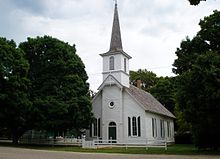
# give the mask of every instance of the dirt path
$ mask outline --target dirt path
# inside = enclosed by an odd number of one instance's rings
[[[37,150],[18,148],[4,147],[0,147],[0,159],[220,159],[220,156],[191,156],[179,155],[181,156],[175,155],[139,155],[121,154],[111,154],[89,153],[69,152],[63,152],[51,151]]]

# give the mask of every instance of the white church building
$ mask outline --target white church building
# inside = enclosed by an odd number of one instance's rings
[[[92,110],[96,120],[90,127],[86,134],[86,139],[89,140],[95,139],[106,140],[114,140],[118,143],[124,143],[139,144],[146,143],[146,139],[155,143],[159,140],[165,140],[168,142],[174,142],[174,120],[175,116],[170,112],[158,101],[149,93],[144,91],[137,87],[130,85],[129,78],[129,60],[132,58],[127,53],[123,51],[118,14],[117,3],[115,6],[110,47],[108,52],[100,54],[103,59],[103,83],[98,87],[98,92],[92,101]]]

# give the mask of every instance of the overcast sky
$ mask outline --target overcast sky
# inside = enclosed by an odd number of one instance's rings
[[[49,35],[71,44],[76,44],[77,52],[85,64],[87,73],[89,77],[90,88],[95,91],[102,82],[102,59],[99,54],[109,51],[112,22],[113,20],[114,0],[0,0],[0,36],[9,39],[13,39],[18,43],[26,41],[27,37],[34,37],[38,36]],[[133,57],[130,61],[130,70],[147,69],[154,72],[159,76],[175,76],[172,73],[172,65],[176,57],[175,52],[176,48],[179,47],[180,43],[187,35],[191,38],[195,35],[200,28],[198,25],[200,19],[213,13],[213,10],[220,9],[220,4],[219,0],[210,0],[203,2],[198,6],[190,6],[187,0],[118,0],[119,17],[120,21],[123,47],[124,51]]]

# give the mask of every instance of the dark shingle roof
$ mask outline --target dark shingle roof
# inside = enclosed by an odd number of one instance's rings
[[[158,114],[159,114],[173,118],[175,118],[175,116],[169,111],[156,99],[149,93],[142,90],[134,86],[130,85],[130,86],[128,89],[127,87],[125,88],[130,95],[134,98],[144,107],[146,111],[152,112]]]
[[[122,45],[121,36],[120,27],[118,13],[117,4],[115,4],[114,16],[112,30],[111,41],[110,46],[110,50],[108,51],[114,51],[123,50]]]
[[[106,56],[118,54],[122,54],[128,58],[129,60],[131,57],[131,56],[127,54],[127,53],[123,51],[121,36],[120,26],[118,13],[117,4],[117,2],[115,5],[113,21],[112,30],[110,46],[110,48],[108,52],[100,54],[102,56]]]

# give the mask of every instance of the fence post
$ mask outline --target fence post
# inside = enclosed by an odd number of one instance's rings
[[[148,141],[146,137],[146,150],[148,150]]]
[[[85,146],[85,138],[82,138],[82,148],[86,147]]]
[[[92,140],[92,147],[96,149],[98,148],[96,144],[95,145],[95,140]]]
[[[165,141],[165,150],[167,150],[167,141]]]
[[[112,149],[112,137],[110,137],[110,143]]]

